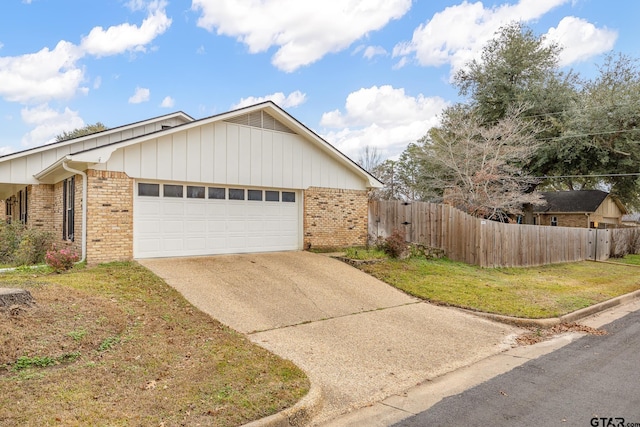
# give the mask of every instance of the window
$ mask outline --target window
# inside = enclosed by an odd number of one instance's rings
[[[262,191],[260,190],[248,190],[248,200],[255,201],[262,201]]]
[[[12,195],[12,197],[5,200],[6,216],[9,222],[10,222],[11,219],[13,215],[13,206],[15,198]]]
[[[229,189],[229,200],[245,200],[245,196],[244,189]]]
[[[62,240],[67,240],[74,241],[74,219],[75,185],[75,177],[71,177],[63,181],[63,230]]]
[[[225,198],[225,188],[208,187],[208,198],[211,199],[220,199],[224,200]]]
[[[18,192],[19,215],[19,220],[24,224],[28,223],[27,222],[27,210],[28,206],[27,195],[27,187],[25,187],[24,190]]]
[[[205,197],[205,187],[203,186],[187,186],[187,198],[193,198],[204,199]]]
[[[182,185],[174,185],[164,184],[163,187],[163,196],[165,197],[169,197],[182,198],[183,196],[183,189],[184,189]]]
[[[268,189],[265,193],[265,199],[266,201],[277,202],[280,200],[278,191],[268,191]]]
[[[139,183],[138,186],[138,195],[141,196],[155,197],[159,197],[159,184]]]
[[[293,192],[282,192],[282,201],[285,202],[295,202],[295,193]]]
[[[558,220],[557,216],[552,216],[551,219],[551,226],[557,226],[558,224]]]

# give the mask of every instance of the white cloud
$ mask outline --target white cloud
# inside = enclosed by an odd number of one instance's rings
[[[547,34],[547,39],[555,42],[562,46],[563,50],[560,55],[560,65],[565,66],[574,63],[584,61],[596,55],[609,51],[613,48],[618,35],[616,31],[610,30],[606,28],[599,29],[592,24],[580,18],[569,16],[562,19],[556,28],[550,28]]]
[[[171,108],[174,106],[175,102],[175,101],[172,97],[168,96],[166,96],[162,101],[160,105],[160,107],[165,108]]]
[[[363,56],[363,57],[367,59],[371,59],[375,57],[376,56],[386,55],[388,53],[387,52],[383,47],[379,46],[367,46],[364,51]]]
[[[81,85],[84,77],[83,69],[77,66],[76,61],[82,57],[82,53],[74,44],[61,40],[53,50],[45,48],[36,53],[12,57],[0,57],[0,96],[11,102],[27,103],[32,102],[45,102],[51,99],[62,99],[72,97]]]
[[[450,63],[453,72],[463,67],[468,61],[477,58],[483,47],[495,34],[500,27],[514,21],[531,22],[536,20],[553,9],[571,0],[521,0],[515,4],[506,4],[486,9],[481,1],[471,3],[464,1],[457,5],[451,6],[433,15],[432,19],[415,29],[412,40],[399,43],[394,47],[393,56],[399,57],[402,64],[406,63],[408,57],[412,57],[422,66],[438,66]]]
[[[321,126],[340,130],[325,132],[324,138],[350,157],[355,157],[366,146],[377,147],[384,157],[396,156],[411,142],[417,141],[432,127],[438,124],[437,115],[449,104],[440,97],[411,96],[406,94],[404,89],[387,85],[360,89],[350,94],[346,100],[344,111],[336,110],[322,114]]]
[[[88,36],[82,38],[81,47],[85,52],[98,57],[107,56],[122,53],[128,51],[137,51],[146,52],[146,46],[150,43],[158,36],[164,33],[170,26],[172,21],[165,13],[166,2],[162,1],[154,1],[148,5],[149,14],[139,27],[128,23],[124,23],[116,26],[112,26],[105,30],[99,26],[92,29]]]
[[[54,49],[44,48],[38,52],[12,57],[0,57],[0,97],[10,102],[16,102],[27,104],[47,102],[53,99],[62,99],[71,98],[79,91],[85,95],[90,89],[81,86],[84,80],[84,69],[78,63],[87,53],[98,56],[111,55],[129,50],[144,51],[146,45],[152,42],[154,38],[165,31],[171,23],[164,10],[166,2],[157,0],[146,4],[149,14],[138,29],[136,25],[123,24],[104,30],[100,27],[96,27],[82,40],[81,47],[62,39]],[[99,80],[93,83],[99,85]]]
[[[337,52],[347,48],[355,41],[365,36],[370,32],[381,29],[391,20],[401,18],[411,8],[411,0],[328,0],[313,4],[298,0],[193,0],[192,8],[200,12],[198,26],[221,35],[230,36],[247,45],[250,53],[264,52],[274,46],[278,48],[272,59],[272,64],[279,69],[290,72],[319,60],[328,53]]]
[[[1,50],[4,46],[4,45],[1,41],[0,43],[0,48]]]
[[[136,104],[149,101],[150,95],[150,90],[147,88],[136,87],[135,93],[127,100],[131,104]]]
[[[93,87],[94,89],[98,89],[100,88],[102,83],[102,79],[101,76],[99,76],[94,79]]]
[[[147,5],[145,0],[130,0],[124,5],[132,11],[137,11],[145,9]]]
[[[0,147],[0,156],[2,156],[10,154],[14,152],[14,150],[12,147],[8,146],[3,146],[5,147]]]
[[[64,132],[85,126],[84,121],[79,116],[77,111],[73,111],[67,108],[61,113],[52,109],[46,104],[42,104],[32,108],[23,108],[21,111],[22,120],[27,124],[35,128],[22,137],[22,144],[29,147],[39,146],[51,142],[55,141],[55,136]]]
[[[281,107],[284,108],[296,107],[306,102],[306,95],[298,90],[287,95],[281,92],[274,93],[263,97],[252,97],[242,98],[239,103],[235,104],[230,108],[235,109],[242,108],[248,106],[253,105],[267,101],[272,101]]]

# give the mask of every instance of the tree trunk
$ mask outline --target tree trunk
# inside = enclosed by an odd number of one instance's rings
[[[7,309],[17,305],[24,306],[30,306],[36,304],[32,296],[29,291],[23,289],[5,288],[0,288],[0,310]]]

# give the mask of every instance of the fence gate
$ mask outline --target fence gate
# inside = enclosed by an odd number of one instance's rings
[[[609,229],[588,229],[588,240],[587,244],[588,250],[588,259],[591,260],[601,261],[609,259],[611,230]]]

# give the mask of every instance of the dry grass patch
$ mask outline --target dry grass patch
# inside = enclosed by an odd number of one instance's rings
[[[273,355],[194,308],[175,291],[143,267],[128,263],[115,263],[59,275],[34,272],[20,272],[0,275],[0,287],[23,288],[29,290],[36,300],[36,307],[0,314],[0,425],[165,425],[235,426],[272,414],[292,405],[308,391],[309,383],[304,373],[291,363]]]
[[[408,293],[435,303],[460,307],[485,312],[527,318],[540,318],[555,317],[640,289],[640,276],[637,269],[630,266],[588,262],[552,265],[530,268],[485,269],[447,260],[426,260],[419,257],[401,261],[390,259],[380,263],[360,266],[362,270]]]

